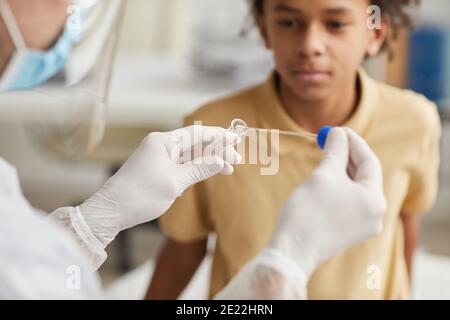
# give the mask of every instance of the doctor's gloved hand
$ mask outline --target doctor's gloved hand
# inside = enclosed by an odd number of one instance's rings
[[[278,226],[268,247],[282,253],[296,262],[308,277],[319,264],[335,256],[352,246],[371,237],[379,235],[383,228],[383,218],[387,205],[383,190],[382,170],[380,162],[365,141],[350,129],[334,128],[329,134],[325,147],[325,154],[318,169],[314,172],[305,184],[294,191],[285,203],[281,213]]]
[[[162,215],[187,188],[220,173],[227,175],[232,174],[233,170],[232,165],[240,163],[241,159],[240,155],[235,151],[234,147],[240,140],[239,136],[218,127],[205,127],[196,125],[165,133],[153,133],[148,136],[123,166],[98,192],[79,207],[79,211],[94,234],[105,246],[111,242],[119,232],[132,227],[155,219]]]

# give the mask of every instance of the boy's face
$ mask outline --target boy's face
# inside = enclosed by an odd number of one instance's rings
[[[258,19],[258,25],[268,48],[273,50],[276,62],[277,70],[283,81],[296,96],[305,101],[319,101],[339,92],[350,85],[354,85],[356,71],[366,56],[372,56],[377,54],[383,43],[387,32],[388,22],[383,18],[382,29],[370,30],[367,25],[369,0],[265,0],[264,7],[264,12]]]

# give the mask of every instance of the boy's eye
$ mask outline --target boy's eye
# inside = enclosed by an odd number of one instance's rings
[[[297,21],[293,20],[282,20],[278,22],[278,25],[284,28],[293,29],[298,27],[299,25],[299,23]]]
[[[341,30],[348,25],[344,23],[339,21],[329,21],[327,24],[327,25],[330,29],[337,30]]]

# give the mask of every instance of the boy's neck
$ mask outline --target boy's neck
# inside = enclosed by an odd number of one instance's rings
[[[280,81],[278,89],[282,104],[284,108],[296,123],[309,132],[318,132],[324,126],[342,126],[353,114],[357,107],[359,99],[359,85],[356,77],[354,83],[343,90],[340,90],[339,93],[324,100],[311,102],[299,99],[292,90]]]

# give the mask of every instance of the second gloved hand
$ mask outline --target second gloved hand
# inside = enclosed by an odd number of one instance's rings
[[[325,155],[319,167],[304,185],[295,190],[285,203],[280,216],[279,223],[269,247],[282,253],[296,262],[308,277],[319,264],[335,256],[348,248],[381,232],[383,227],[383,216],[387,206],[383,191],[382,170],[379,161],[365,141],[349,129],[335,128],[329,134],[325,148]]]
[[[232,164],[238,164],[241,158],[234,149],[234,145],[238,143],[240,138],[236,135],[218,127],[193,126],[165,133],[152,133],[146,138],[135,152],[123,166],[96,194],[79,206],[79,210],[92,232],[104,246],[108,245],[120,231],[155,219],[162,215],[185,190],[192,185],[209,178],[219,173],[226,174],[231,174],[233,170]]]

